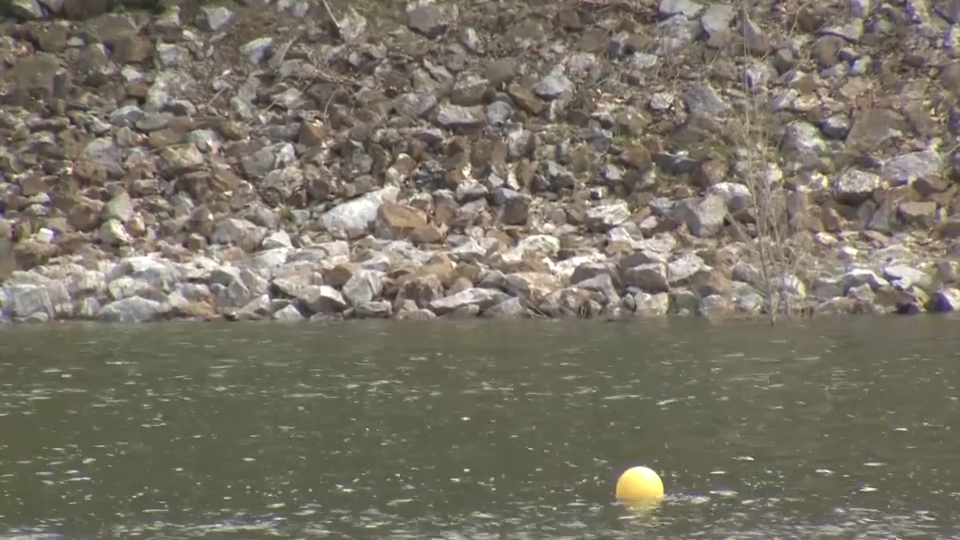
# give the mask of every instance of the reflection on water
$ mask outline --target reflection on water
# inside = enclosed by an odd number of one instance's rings
[[[845,538],[942,537],[960,534],[960,472],[952,464],[960,438],[950,424],[957,415],[960,340],[950,319],[829,322],[792,328],[683,322],[628,324],[461,324],[152,326],[135,328],[75,327],[15,328],[0,334],[0,528],[19,538],[270,538],[637,538]],[[669,496],[655,512],[640,518],[612,500],[613,487],[620,472],[638,463],[660,470]]]

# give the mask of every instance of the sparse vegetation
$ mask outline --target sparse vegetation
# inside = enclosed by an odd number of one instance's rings
[[[732,157],[737,165],[738,178],[749,190],[753,215],[754,232],[752,246],[759,264],[761,281],[760,288],[765,300],[764,312],[773,326],[783,317],[792,318],[802,312],[794,300],[800,294],[794,293],[799,252],[792,245],[794,238],[786,201],[786,188],[780,166],[780,146],[783,131],[775,129],[769,117],[772,113],[771,100],[767,90],[749,80],[745,66],[741,66],[741,87],[745,97],[740,108],[728,123],[735,147]],[[756,23],[753,19],[754,5],[746,0],[738,4],[738,21],[743,59],[757,57],[755,45],[751,44]],[[763,61],[770,55],[768,51],[758,56]]]

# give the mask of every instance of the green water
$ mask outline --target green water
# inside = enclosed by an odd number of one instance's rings
[[[318,325],[45,326],[0,328],[0,532],[34,538],[288,538],[417,539],[556,538],[947,538],[960,533],[960,467],[956,467],[960,338],[956,319],[863,319],[786,327],[689,321],[628,323],[413,323]],[[611,499],[617,474],[636,463],[661,471],[669,497],[653,515],[639,519]]]

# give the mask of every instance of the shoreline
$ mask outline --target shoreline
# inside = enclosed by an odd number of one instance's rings
[[[782,3],[793,19],[759,9],[747,19],[733,6],[686,1],[638,2],[441,2],[393,9],[376,3],[273,2],[262,8],[233,5],[168,7],[164,12],[98,12],[92,0],[83,13],[52,13],[46,3],[28,0],[1,24],[9,37],[0,44],[0,137],[12,142],[0,151],[0,322],[81,321],[415,319],[453,318],[652,319],[686,316],[725,319],[795,318],[960,311],[960,149],[943,142],[960,137],[960,44],[922,48],[917,37],[952,31],[947,16],[851,2],[843,8]]]

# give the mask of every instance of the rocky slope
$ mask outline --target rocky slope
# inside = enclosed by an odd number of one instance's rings
[[[747,14],[733,4],[679,0],[462,1],[426,4],[285,0],[211,4],[165,1],[160,12],[106,11],[106,0],[12,0],[0,36],[0,291],[0,321],[84,319],[128,322],[180,318],[241,319],[499,317],[761,316],[771,308],[807,316],[951,311],[960,308],[960,154],[955,147],[960,126],[960,1],[753,1]]]

